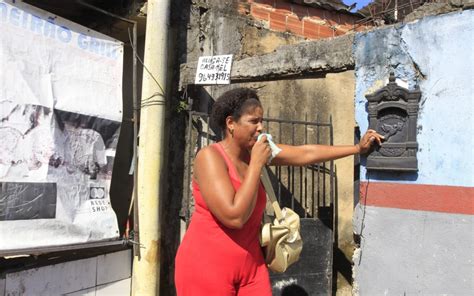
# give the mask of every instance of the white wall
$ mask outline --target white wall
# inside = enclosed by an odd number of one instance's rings
[[[0,295],[10,296],[17,295],[117,295],[130,295],[131,281],[130,282],[132,257],[131,250],[125,250],[95,257],[36,268],[6,274],[4,279],[0,280]]]

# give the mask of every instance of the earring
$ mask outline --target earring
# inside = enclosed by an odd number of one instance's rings
[[[234,129],[229,129],[229,131],[233,139],[233,137]]]

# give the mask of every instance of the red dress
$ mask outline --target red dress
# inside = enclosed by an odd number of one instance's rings
[[[178,296],[199,296],[250,295],[261,296],[272,295],[268,271],[265,264],[258,237],[263,213],[266,202],[266,196],[263,186],[259,185],[256,205],[252,214],[242,229],[230,229],[225,226],[211,213],[202,197],[198,184],[193,180],[192,184],[195,203],[195,211],[192,217],[191,222],[177,253],[175,260],[175,283]],[[213,144],[212,147],[222,155],[227,165],[230,178],[236,192],[241,184],[235,167],[226,154],[220,144]]]

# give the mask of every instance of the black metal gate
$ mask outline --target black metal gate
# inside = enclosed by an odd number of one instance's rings
[[[336,177],[334,171],[334,161],[301,167],[287,166],[272,166],[270,176],[281,207],[290,207],[301,216],[301,232],[304,244],[300,260],[283,274],[271,274],[274,295],[332,295],[332,252],[334,240],[334,224],[335,218],[334,207],[336,187]],[[274,142],[294,145],[313,144],[333,145],[333,129],[331,116],[327,122],[321,122],[317,117],[315,121],[300,121],[269,118],[264,118],[265,131],[272,134]],[[220,140],[221,134],[211,128],[209,114],[190,111],[186,147],[186,161],[185,196],[182,213],[188,225],[194,206],[190,183],[194,157],[201,148]]]

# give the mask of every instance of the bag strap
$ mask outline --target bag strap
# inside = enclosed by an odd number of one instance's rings
[[[261,179],[262,182],[264,186],[266,192],[272,205],[275,212],[275,215],[278,220],[279,221],[283,219],[283,215],[280,207],[278,202],[269,177],[268,171],[268,167],[266,166],[262,168]]]

